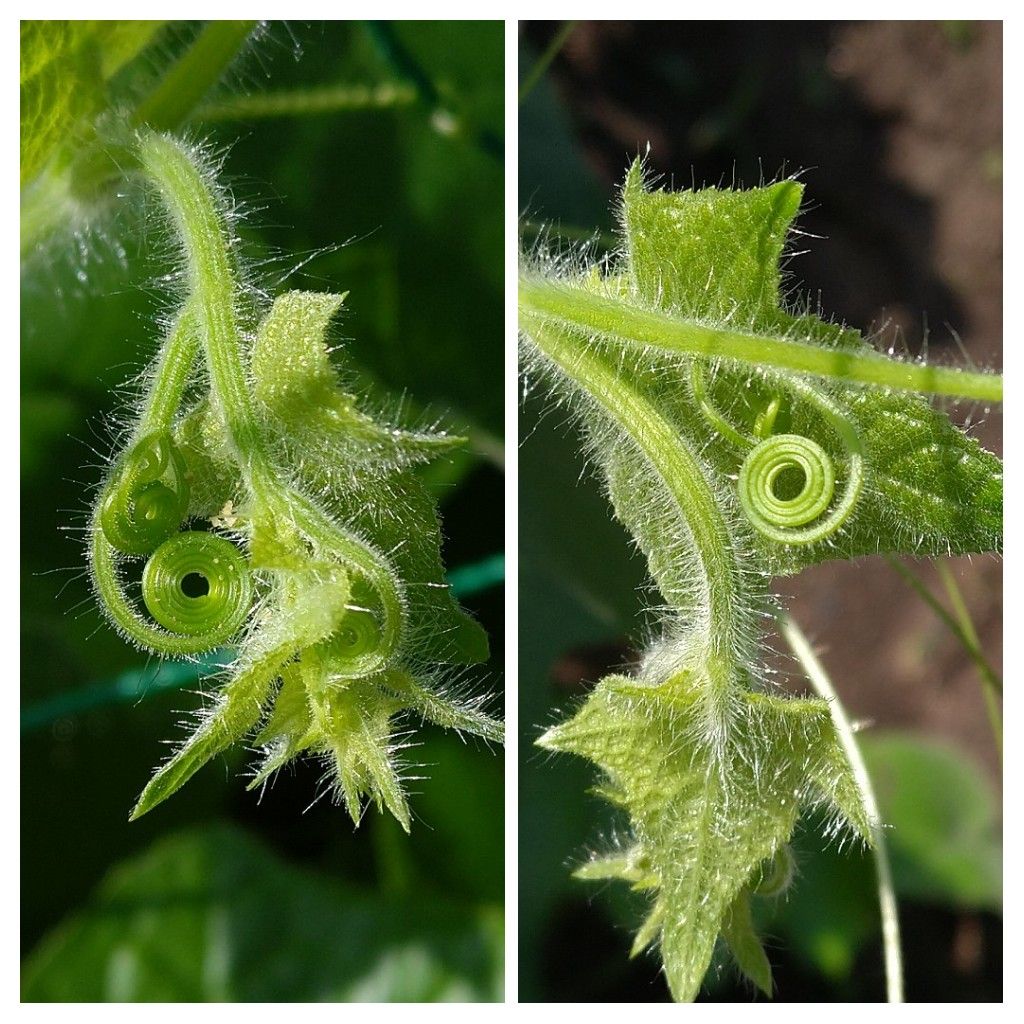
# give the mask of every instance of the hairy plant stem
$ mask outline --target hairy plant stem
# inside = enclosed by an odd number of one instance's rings
[[[868,817],[876,875],[882,930],[888,1003],[904,1002],[902,954],[897,904],[888,854],[877,802],[866,765],[857,743],[853,727],[837,693],[805,634],[787,613],[779,615],[779,626],[784,638],[801,664],[813,688],[827,703],[840,741],[848,760]]]
[[[743,643],[739,611],[741,603],[739,576],[728,527],[699,461],[682,440],[679,431],[592,346],[583,343],[581,338],[542,320],[527,317],[529,338],[577,387],[582,388],[636,445],[654,468],[674,500],[686,529],[690,530],[699,567],[699,584],[706,591],[696,605],[708,613],[692,626],[704,650],[713,708],[723,711],[739,682],[734,668],[736,651]]]
[[[1002,377],[998,375],[898,362],[875,353],[821,348],[785,338],[724,330],[632,304],[626,296],[607,297],[565,282],[554,283],[532,275],[519,276],[519,307],[527,313],[591,335],[597,335],[634,345],[645,345],[681,354],[719,358],[759,368],[770,368],[841,380],[853,384],[879,385],[897,390],[919,392],[991,402],[1002,402]]]
[[[193,305],[189,301],[179,314],[160,352],[154,370],[153,386],[146,398],[134,435],[138,439],[156,430],[170,428],[179,407],[200,347],[197,318]]]

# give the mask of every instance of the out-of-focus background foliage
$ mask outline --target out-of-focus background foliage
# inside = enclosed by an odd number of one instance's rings
[[[520,105],[519,199],[524,241],[530,245],[541,222],[568,237],[614,230],[614,191],[632,157],[650,145],[650,167],[672,185],[747,183],[801,170],[809,204],[799,226],[810,234],[790,264],[794,284],[822,301],[823,310],[917,355],[926,339],[931,358],[999,368],[1002,336],[1001,29],[1000,23],[677,22],[580,23],[569,33],[546,74]],[[862,742],[887,821],[903,928],[908,1000],[921,1001],[1001,1000],[1001,807],[999,761],[975,669],[947,629],[886,561],[868,559],[819,567],[778,583],[797,621],[821,647],[823,660],[854,719],[870,723]],[[627,960],[630,934],[642,911],[621,887],[585,886],[568,873],[615,824],[602,801],[585,793],[594,778],[582,760],[542,755],[531,742],[607,671],[628,662],[641,629],[643,566],[581,463],[566,416],[538,394],[523,403],[520,467],[520,997],[524,1000],[666,1000],[668,993],[653,956]],[[811,826],[796,841],[798,879],[787,897],[759,908],[780,1001],[871,1001],[885,998],[872,862],[862,853],[821,848]],[[995,558],[950,561],[989,659],[999,668],[1001,652],[1001,566]],[[563,28],[558,22],[520,25],[520,83]],[[1001,452],[1000,410],[961,407],[953,412],[990,449]],[[756,998],[724,960],[712,969],[703,999],[736,1001]],[[908,563],[938,598],[947,601],[933,566]],[[780,658],[781,683],[801,688],[792,663]]]
[[[356,832],[342,809],[314,800],[321,770],[310,762],[284,774],[262,795],[246,792],[238,753],[205,769],[164,808],[130,825],[127,811],[198,696],[120,641],[102,621],[88,590],[82,530],[119,401],[118,388],[147,362],[158,337],[152,316],[166,307],[164,248],[132,209],[116,210],[84,239],[58,239],[24,265],[22,287],[22,902],[23,998],[29,1000],[497,1000],[503,993],[503,800],[501,752],[427,728],[411,757],[425,767],[414,786],[412,836],[371,808]],[[188,132],[227,147],[224,178],[248,211],[240,229],[264,287],[350,290],[344,327],[351,340],[339,357],[386,410],[403,407],[415,423],[440,420],[469,434],[473,448],[430,476],[440,498],[447,564],[491,638],[491,662],[476,672],[476,686],[501,690],[503,602],[499,579],[503,524],[502,430],[503,26],[501,22],[331,23],[270,23],[249,42],[212,99],[311,86],[397,84],[403,100],[380,109],[332,110],[311,116],[192,121]],[[124,74],[158,75],[201,31],[199,23],[170,23]]]

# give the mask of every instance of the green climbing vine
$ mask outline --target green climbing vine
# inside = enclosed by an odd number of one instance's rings
[[[238,651],[194,732],[155,774],[132,812],[136,818],[169,797],[216,754],[248,737],[261,755],[249,788],[260,785],[293,758],[308,753],[328,763],[338,796],[358,823],[366,798],[389,810],[407,830],[411,819],[402,783],[400,721],[411,715],[500,742],[502,727],[482,710],[483,696],[463,695],[445,681],[442,666],[474,663],[487,658],[487,636],[457,605],[443,579],[436,512],[412,469],[458,446],[460,438],[381,424],[341,387],[328,354],[328,336],[345,296],[292,291],[277,297],[268,309],[245,287],[217,170],[200,146],[145,129],[137,140],[138,174],[155,197],[181,256],[183,287],[180,306],[152,368],[124,449],[116,458],[95,503],[90,544],[94,588],[111,623],[139,647],[165,657],[200,655],[228,643]],[[136,598],[131,586],[141,560],[141,592]]]
[[[851,832],[870,846],[880,835],[876,812],[844,745],[850,739],[823,699],[795,699],[773,692],[764,666],[760,622],[775,609],[769,579],[825,560],[885,552],[929,555],[1002,549],[1002,465],[922,397],[925,393],[996,402],[1003,392],[999,376],[885,358],[853,331],[782,301],[780,264],[788,231],[801,203],[802,186],[790,180],[751,190],[656,191],[648,188],[639,161],[628,172],[622,195],[619,257],[594,265],[538,245],[523,257],[519,283],[519,318],[524,372],[573,409],[615,511],[641,548],[664,604],[660,634],[649,644],[635,674],[605,677],[573,714],[540,737],[540,746],[589,758],[601,771],[600,793],[629,817],[628,836],[577,869],[582,880],[620,879],[649,896],[648,916],[637,932],[633,953],[657,945],[674,998],[695,999],[719,940],[754,984],[771,995],[771,966],[754,928],[750,901],[781,892],[794,876],[787,846],[801,811],[818,805],[831,813],[829,832]]]

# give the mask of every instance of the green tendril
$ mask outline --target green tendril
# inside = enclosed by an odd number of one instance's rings
[[[762,440],[771,435],[777,418],[782,408],[782,398],[776,394],[758,415],[755,422],[753,430],[755,437]]]
[[[173,537],[158,548],[146,564],[142,581],[143,600],[150,613],[158,623],[173,633],[189,636],[229,636],[238,631],[249,612],[253,596],[252,579],[245,559],[235,546],[225,539],[213,534],[187,530]]]
[[[167,432],[161,430],[147,435],[128,452],[121,468],[101,504],[99,522],[104,534],[113,547],[122,553],[136,555],[148,554],[177,531],[188,510],[189,490],[185,461]]]
[[[703,364],[699,360],[693,359],[690,364],[690,376],[691,386],[696,403],[702,414],[712,427],[736,446],[742,449],[746,449],[750,447],[751,442],[739,432],[717,408],[708,394]]]
[[[772,435],[759,442],[748,455],[741,469],[738,487],[740,502],[753,526],[769,538],[790,545],[811,544],[825,539],[838,531],[847,520],[858,502],[864,483],[864,448],[857,426],[835,401],[813,384],[794,377],[786,381],[786,387],[818,409],[832,428],[847,453],[846,483],[843,495],[826,518],[805,529],[799,529],[824,514],[834,495],[835,471],[831,457],[816,441],[793,434]],[[768,407],[757,419],[762,431],[776,419],[778,399],[774,397]],[[801,487],[793,486],[801,475]]]
[[[102,530],[97,528],[93,531],[90,555],[96,592],[110,621],[129,639],[142,648],[165,657],[187,657],[205,653],[228,641],[233,634],[233,630],[197,635],[177,634],[157,625],[141,612],[125,592],[118,568],[118,554],[108,540]]]
[[[750,521],[764,534],[782,542],[791,543],[809,543],[824,536],[821,527],[794,535],[792,531],[816,520],[828,507],[833,497],[835,480],[831,458],[814,440],[793,434],[781,434],[765,439],[753,448],[741,466],[738,484],[739,499]],[[801,479],[798,485],[789,485],[788,474]],[[837,527],[830,523],[828,532]]]
[[[842,499],[827,519],[803,530],[826,512],[835,494],[835,470],[831,456],[815,440],[794,433],[771,434],[784,402],[776,393],[756,416],[752,439],[743,435],[714,404],[708,391],[703,365],[694,359],[690,366],[691,387],[698,407],[708,423],[731,443],[747,452],[739,472],[738,493],[740,503],[751,524],[764,535],[782,544],[810,544],[827,538],[843,525],[858,500],[863,482],[863,448],[856,426],[844,412],[816,386],[796,378],[786,385],[825,416],[850,456],[846,486]]]

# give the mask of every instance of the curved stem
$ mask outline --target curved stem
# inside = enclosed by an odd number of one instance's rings
[[[715,430],[743,452],[749,450],[754,442],[743,435],[734,427],[715,405],[708,392],[703,363],[698,360],[690,360],[690,383],[694,399],[703,416]]]
[[[846,754],[868,818],[877,880],[877,889],[881,916],[888,1003],[904,1002],[902,956],[897,904],[889,859],[876,799],[867,768],[856,740],[853,728],[838,695],[806,636],[788,614],[783,613],[779,618],[780,631],[802,666],[815,691],[827,702],[841,744]]]
[[[186,251],[189,289],[198,316],[216,401],[220,405],[237,461],[246,485],[251,488],[253,469],[268,464],[241,357],[236,304],[237,286],[229,252],[229,240],[222,211],[194,156],[177,140],[161,134],[145,133],[140,146],[141,167],[159,189]]]
[[[742,642],[738,611],[741,604],[738,568],[733,557],[733,542],[716,498],[697,459],[682,440],[679,430],[647,399],[620,376],[592,346],[580,344],[577,337],[546,323],[529,318],[529,338],[572,382],[584,390],[633,441],[653,467],[672,496],[691,535],[700,569],[698,575],[705,594],[698,607],[708,609],[707,620],[694,624],[703,636],[711,681],[716,686],[715,703],[728,696],[736,681],[734,672],[729,671],[737,645]]]
[[[381,639],[375,658],[365,661],[359,672],[359,676],[370,675],[385,669],[393,659],[401,641],[406,618],[405,601],[391,570],[383,556],[368,544],[340,529],[336,523],[310,500],[300,493],[267,485],[261,492],[266,500],[266,510],[290,518],[316,547],[338,557],[356,569],[369,583],[381,600],[383,616]]]
[[[175,131],[183,124],[204,96],[220,79],[258,23],[250,21],[214,21],[206,24],[189,48],[163,75],[151,93],[143,98],[125,119],[125,127]],[[84,210],[101,205],[110,199],[116,182],[136,166],[136,153],[119,131],[115,137],[106,137],[105,133],[93,130],[90,142],[72,153],[68,163],[57,172],[59,184],[71,198],[77,197],[84,200]]]
[[[664,312],[632,305],[627,297],[608,298],[567,283],[554,283],[532,275],[519,277],[519,304],[522,311],[576,330],[631,344],[645,345],[681,354],[716,357],[760,368],[772,368],[888,388],[994,402],[1002,402],[1002,376],[949,368],[898,362],[869,351],[827,349],[784,338],[714,328]]]

